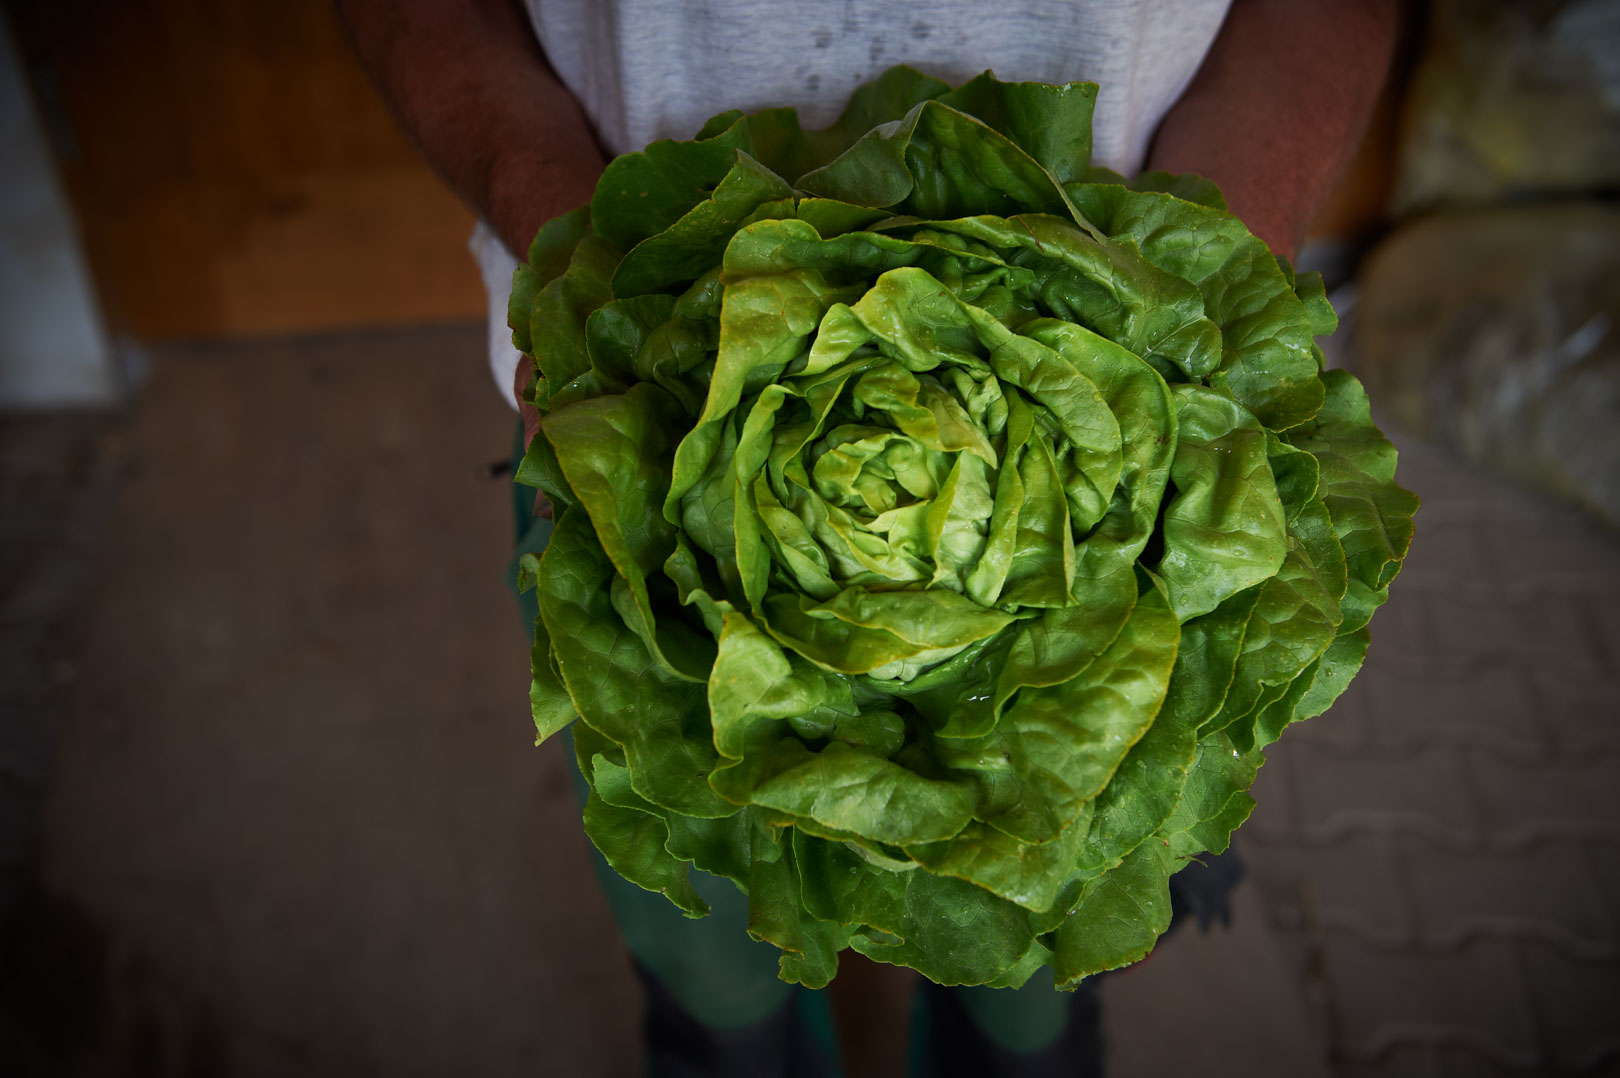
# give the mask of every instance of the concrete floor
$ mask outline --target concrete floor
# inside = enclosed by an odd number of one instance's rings
[[[552,1060],[557,1074],[626,1074],[634,1067],[632,985],[591,882],[560,751],[534,751],[525,705],[527,646],[501,577],[510,534],[508,485],[487,472],[510,448],[511,422],[485,375],[476,328],[242,346],[180,348],[158,354],[139,407],[124,428],[128,465],[121,494],[107,507],[83,596],[79,675],[68,696],[45,815],[41,883],[24,949],[36,979],[19,993],[41,1057],[73,1060],[85,1073],[380,1074],[510,1074],[516,1061]]]
[[[630,1075],[637,1072],[636,999],[630,972],[591,874],[560,749],[534,749],[526,708],[526,641],[502,579],[510,528],[508,483],[488,472],[509,450],[512,420],[484,372],[480,326],[160,351],[138,408],[105,433],[78,431],[117,481],[69,521],[78,552],[56,589],[76,657],[38,697],[55,726],[56,755],[0,1009],[0,1073],[55,1075]],[[1240,889],[1231,931],[1174,936],[1148,963],[1104,985],[1111,1074],[1148,1076],[1191,1067],[1216,1075],[1396,1074],[1340,1050],[1316,954],[1299,948],[1285,899],[1304,860],[1288,860],[1292,804],[1282,795],[1252,885]],[[852,1075],[898,1074],[904,1001],[895,979],[852,975],[843,1013],[854,1015]],[[1369,980],[1333,985],[1338,1003],[1383,991]],[[1585,974],[1607,992],[1617,968],[1605,951]],[[6,667],[11,676],[41,676],[27,658]],[[1267,835],[1267,798],[1252,825]]]

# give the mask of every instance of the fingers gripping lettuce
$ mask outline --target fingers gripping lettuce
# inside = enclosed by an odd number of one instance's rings
[[[805,132],[791,109],[717,115],[691,142],[660,142],[610,163],[589,205],[545,225],[515,276],[510,308],[514,341],[538,366],[533,399],[544,420],[518,475],[556,505],[555,534],[523,574],[539,595],[530,698],[542,740],[573,722],[577,761],[591,787],[584,827],[615,870],[698,917],[707,910],[687,879],[691,865],[734,881],[752,900],[751,934],[782,948],[782,977],[816,987],[829,982],[844,947],[949,984],[1016,985],[1049,964],[1060,986],[1143,957],[1169,923],[1168,876],[1200,852],[1222,850],[1253,804],[1247,793],[1266,747],[1290,723],[1322,713],[1351,680],[1411,537],[1415,499],[1393,483],[1395,452],[1371,424],[1362,388],[1344,371],[1324,371],[1313,338],[1335,325],[1318,277],[1295,274],[1230,214],[1209,182],[1156,173],[1129,180],[1088,166],[1094,85],[1005,84],[986,75],[956,89],[901,67],[860,88],[834,128]]]

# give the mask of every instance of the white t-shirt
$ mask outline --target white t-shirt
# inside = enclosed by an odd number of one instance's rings
[[[795,105],[806,128],[832,124],[855,87],[897,64],[906,64],[955,86],[988,69],[1004,81],[1094,81],[1100,86],[1093,124],[1093,161],[1128,174],[1140,170],[1153,133],[1198,69],[1224,18],[1230,0],[934,0],[926,5],[872,0],[525,0],[532,24],[552,68],[579,101],[605,147],[614,154],[629,152],[659,138],[689,138],[717,111]],[[490,358],[493,375],[509,401],[518,358],[506,322],[506,303],[516,259],[482,222],[470,240],[489,294]]]

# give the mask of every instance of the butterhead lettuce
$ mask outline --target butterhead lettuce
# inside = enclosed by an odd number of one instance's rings
[[[1214,185],[1189,175],[1125,178],[1089,166],[1093,85],[1003,84],[987,74],[956,89],[901,67],[862,87],[832,129],[803,131],[792,109],[720,114],[689,142],[660,142],[609,164],[589,205],[545,225],[513,280],[513,341],[537,366],[532,400],[544,418],[518,477],[545,492],[558,514],[549,547],[522,567],[539,598],[530,695],[541,740],[569,726],[589,792],[584,828],[616,871],[698,917],[707,909],[688,879],[691,865],[731,880],[751,898],[750,934],[781,947],[784,979],[824,986],[846,947],[949,984],[1017,985],[1048,964],[1060,986],[1143,957],[1169,924],[1168,876],[1204,851],[1222,851],[1253,805],[1247,793],[1266,747],[1291,723],[1323,713],[1351,680],[1411,538],[1415,499],[1394,483],[1395,451],[1371,423],[1363,390],[1347,372],[1325,369],[1313,339],[1336,323],[1317,276],[1296,274],[1230,215]]]

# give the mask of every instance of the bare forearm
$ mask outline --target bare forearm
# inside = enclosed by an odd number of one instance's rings
[[[1220,34],[1191,86],[1163,121],[1149,157],[1149,167],[1202,173],[1220,184],[1234,212],[1277,252],[1294,255],[1308,225],[1350,162],[1387,71],[1395,37],[1397,12],[1394,0],[1235,0]]]
[[[588,200],[604,160],[578,105],[549,68],[517,0],[337,0],[361,60],[401,122],[436,169],[475,211],[491,223],[508,246],[521,256],[542,222]]]

